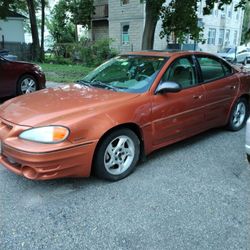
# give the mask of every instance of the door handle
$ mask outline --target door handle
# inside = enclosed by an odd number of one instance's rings
[[[195,95],[194,94],[193,99],[202,99],[203,95]]]
[[[236,89],[236,86],[235,85],[231,85],[229,88],[232,90]]]

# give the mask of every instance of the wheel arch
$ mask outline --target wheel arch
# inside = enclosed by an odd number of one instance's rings
[[[244,94],[238,97],[241,98],[245,98],[247,101],[248,105],[250,105],[250,96],[248,94]]]
[[[236,98],[235,99],[231,106],[228,114],[227,119],[226,127],[230,130],[233,130],[229,128],[229,123],[231,114],[233,109],[235,105],[239,99],[245,99],[248,105],[247,108],[247,118],[249,115],[250,100],[250,96],[248,94],[244,93],[241,95],[240,95]]]

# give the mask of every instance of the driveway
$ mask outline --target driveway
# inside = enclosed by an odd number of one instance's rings
[[[140,249],[172,249],[202,249],[225,250],[250,249],[250,168],[245,158],[244,149],[244,130],[234,133],[219,129],[215,129],[155,152],[149,156],[147,161],[139,165],[134,173],[127,178],[115,183],[99,180],[93,177],[89,179],[66,179],[42,182],[38,181],[31,181],[15,175],[0,166],[0,243],[1,249],[33,249]]]

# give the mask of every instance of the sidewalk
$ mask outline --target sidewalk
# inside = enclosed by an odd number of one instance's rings
[[[51,81],[46,81],[46,87],[49,88],[54,88],[59,87],[65,85],[64,83],[53,82]]]

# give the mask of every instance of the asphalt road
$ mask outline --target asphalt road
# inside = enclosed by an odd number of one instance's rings
[[[226,250],[250,249],[250,168],[245,158],[244,149],[244,130],[236,133],[229,132],[222,129],[215,129],[158,151],[151,154],[146,162],[139,165],[134,173],[124,180],[113,183],[100,180],[93,177],[86,179],[66,179],[42,182],[28,180],[14,174],[0,166],[0,249],[4,250],[11,249],[33,249],[128,249],[172,249],[213,249]]]

